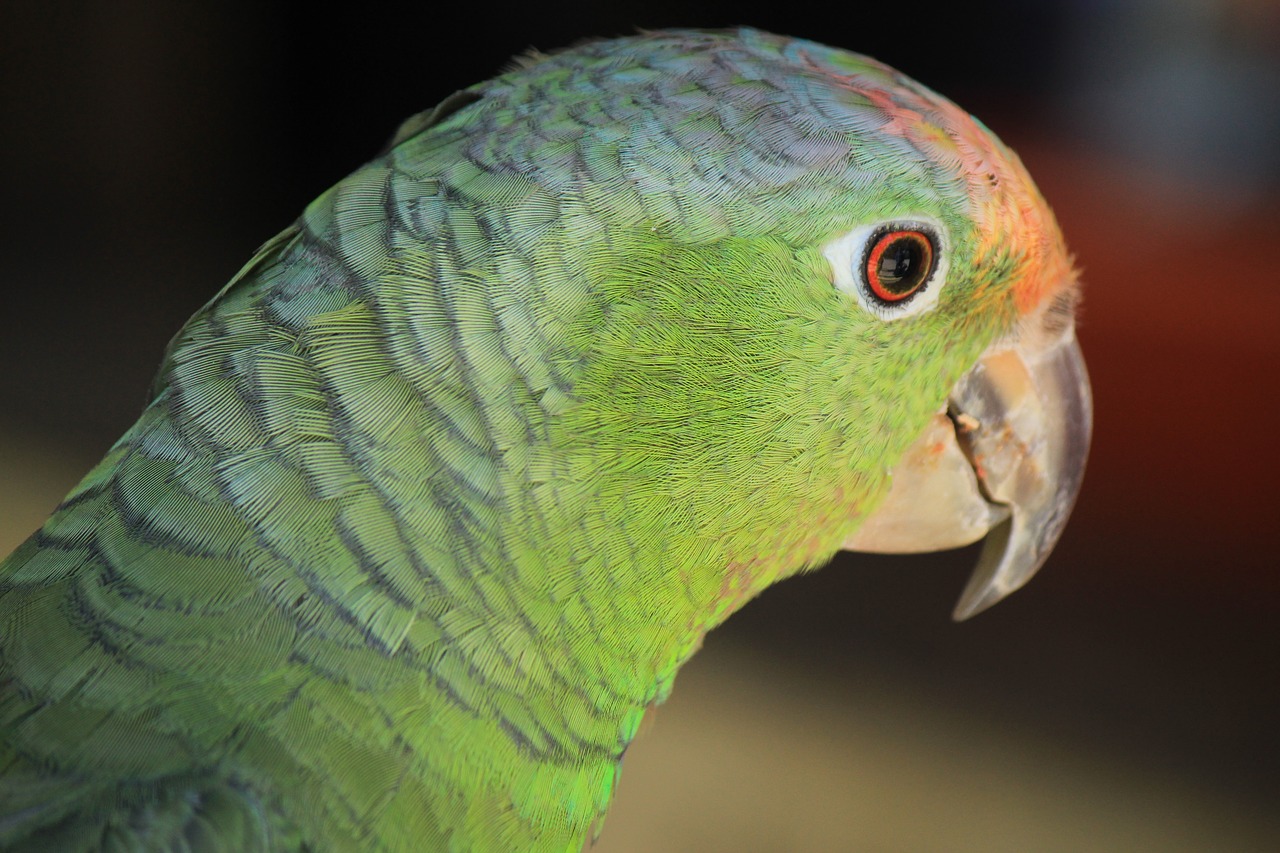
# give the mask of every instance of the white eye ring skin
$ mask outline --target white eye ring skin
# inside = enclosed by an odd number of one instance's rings
[[[892,321],[920,314],[934,307],[945,284],[949,265],[949,243],[946,230],[941,223],[930,217],[912,216],[886,220],[858,226],[824,245],[821,251],[831,265],[834,285],[840,290],[855,297],[864,310],[883,321]],[[932,274],[914,293],[898,302],[887,302],[874,295],[866,278],[866,262],[871,245],[879,236],[891,231],[919,231],[933,239],[934,263]]]

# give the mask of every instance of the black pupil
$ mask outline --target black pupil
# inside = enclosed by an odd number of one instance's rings
[[[918,286],[921,278],[927,271],[923,269],[923,252],[918,239],[903,237],[891,243],[880,256],[878,274],[882,286],[891,293],[900,294],[908,292]]]

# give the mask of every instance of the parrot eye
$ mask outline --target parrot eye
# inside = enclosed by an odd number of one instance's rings
[[[939,292],[946,282],[947,262],[945,232],[941,225],[932,220],[909,219],[861,225],[823,246],[823,253],[831,263],[834,283],[838,289],[856,297],[863,308],[881,320],[889,321],[921,313],[936,304]]]
[[[916,230],[891,230],[881,234],[869,243],[864,264],[867,288],[874,297],[885,303],[899,303],[910,298],[924,286],[933,271],[934,250],[932,241],[924,232]]]

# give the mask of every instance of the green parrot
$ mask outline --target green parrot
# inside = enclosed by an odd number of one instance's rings
[[[142,416],[0,570],[0,849],[52,851],[577,851],[600,830],[629,742],[707,632],[774,581],[822,564],[837,550],[920,551],[988,540],[956,615],[974,614],[1025,582],[1052,549],[1078,491],[1092,422],[1087,378],[1073,330],[1078,284],[1057,225],[1021,164],[979,121],[874,59],[744,28],[735,32],[661,31],[537,55],[405,122],[382,154],[327,191],[259,252],[172,340]]]

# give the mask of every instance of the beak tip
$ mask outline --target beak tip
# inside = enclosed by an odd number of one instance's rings
[[[963,621],[991,607],[1024,585],[1035,573],[1048,555],[1048,550],[1038,552],[1027,547],[1028,540],[1020,526],[1012,515],[991,529],[985,541],[976,566],[952,613],[954,621]]]
[[[1005,593],[989,586],[972,594],[966,591],[954,608],[952,614],[952,619],[957,622],[965,621],[993,606],[1005,597]]]

